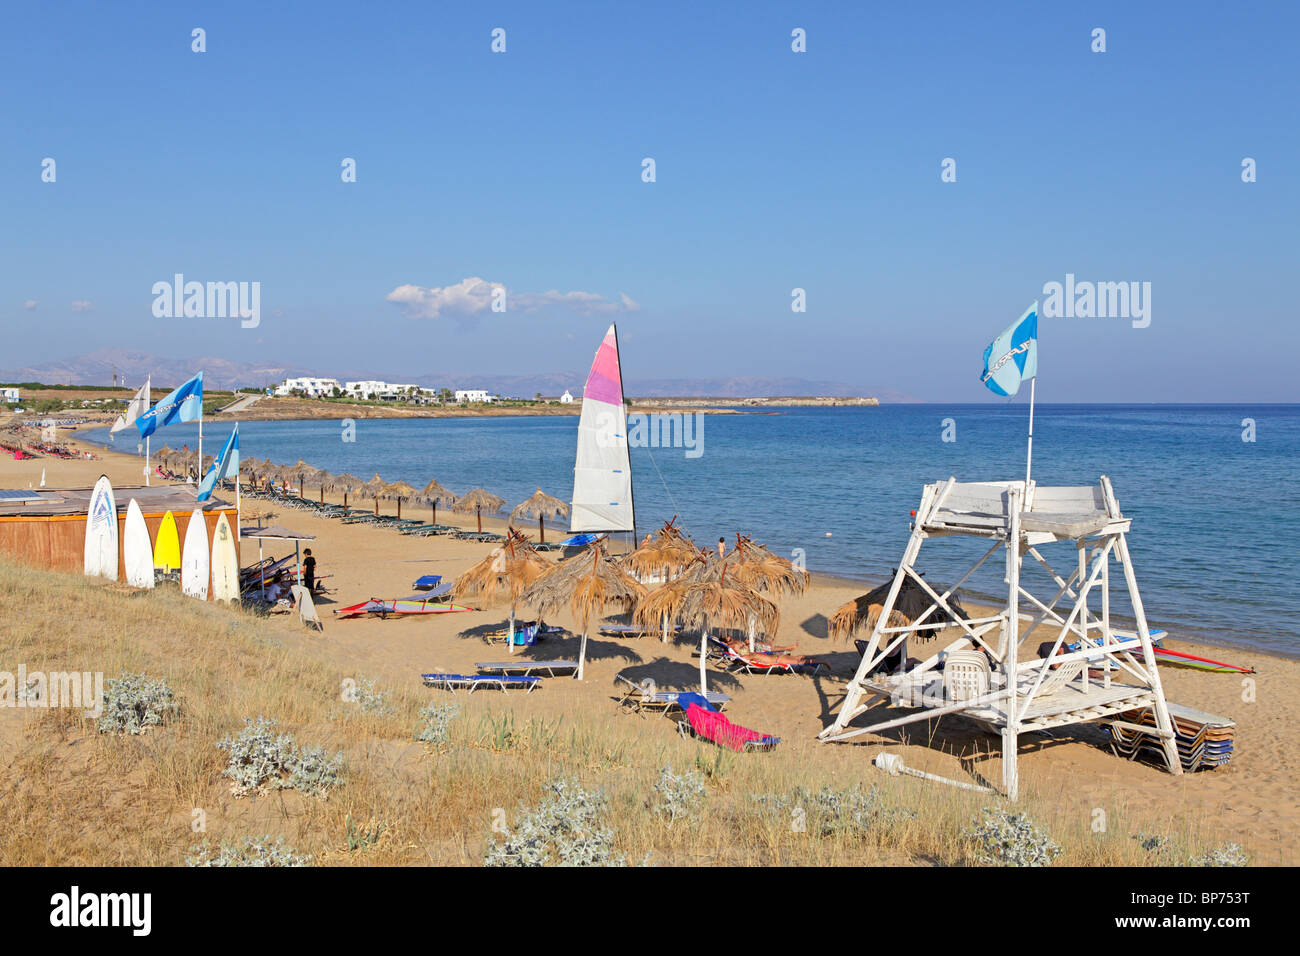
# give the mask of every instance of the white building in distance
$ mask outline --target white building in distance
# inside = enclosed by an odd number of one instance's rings
[[[468,390],[456,390],[454,394],[454,399],[458,404],[471,403],[490,403],[496,401],[497,397],[486,390],[476,389],[470,389]]]
[[[574,400],[573,396],[567,389],[559,398],[560,403],[565,404],[571,404]]]
[[[0,392],[2,392],[2,399],[4,403],[15,404],[20,401],[20,390],[16,387],[5,387]]]
[[[345,383],[344,390],[350,397],[361,400],[370,400],[389,401],[414,399],[423,401],[436,398],[436,390],[411,384],[403,384],[372,380],[370,381],[350,381]]]
[[[340,383],[332,378],[299,377],[297,378],[287,378],[279,385],[275,387],[273,394],[277,396],[287,396],[300,392],[308,397],[315,398],[330,395],[334,389],[340,389]]]

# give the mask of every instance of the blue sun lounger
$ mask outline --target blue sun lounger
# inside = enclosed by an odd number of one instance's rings
[[[545,671],[548,676],[552,677],[574,673],[577,668],[577,662],[568,660],[532,660],[522,658],[514,661],[482,662],[475,664],[481,673],[496,673],[504,675],[514,672],[529,674],[535,671]]]
[[[438,586],[442,579],[442,575],[432,574],[426,574],[416,579],[411,586],[416,590],[430,590]]]
[[[449,690],[455,693],[457,689],[465,689],[469,695],[482,686],[494,687],[508,694],[508,688],[524,689],[527,694],[541,684],[542,679],[534,676],[521,675],[475,674],[471,675],[442,673],[421,674],[422,681],[426,686]]]

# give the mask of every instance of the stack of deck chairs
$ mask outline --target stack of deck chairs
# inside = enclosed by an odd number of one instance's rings
[[[1180,705],[1169,703],[1168,707],[1175,734],[1175,741],[1183,769],[1188,772],[1219,767],[1228,762],[1234,750],[1235,721]],[[1164,752],[1158,737],[1108,725],[1112,752],[1128,759],[1144,759],[1164,765]],[[1156,719],[1152,707],[1119,714],[1120,719],[1129,723],[1155,727]]]

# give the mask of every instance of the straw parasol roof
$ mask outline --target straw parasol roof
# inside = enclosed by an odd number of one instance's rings
[[[374,499],[375,514],[378,515],[378,502],[380,498],[387,496],[389,485],[382,480],[377,472],[371,479],[360,486],[356,491],[359,496]]]
[[[779,611],[774,603],[734,574],[728,574],[738,562],[731,556],[708,563],[685,582],[678,615],[685,623],[699,629],[701,636],[700,663],[701,693],[707,692],[705,662],[707,658],[706,649],[709,628],[752,630],[756,626],[769,636],[775,634],[779,618]]]
[[[433,479],[423,488],[416,499],[431,505],[433,524],[437,523],[436,514],[438,504],[454,505],[458,498],[454,493],[440,484],[437,480]]]
[[[397,514],[399,520],[401,515],[401,504],[403,500],[411,500],[417,493],[416,489],[405,481],[400,480],[389,485],[386,492],[386,497],[394,498],[398,501]]]
[[[508,594],[511,603],[509,649],[512,654],[514,646],[513,637],[516,605],[522,593],[545,573],[550,567],[519,532],[512,529],[508,533],[506,541],[460,575],[453,590],[455,598],[479,597],[490,604],[502,593]]]
[[[505,499],[495,495],[481,488],[477,488],[470,491],[460,497],[452,507],[454,511],[465,514],[474,513],[477,517],[479,533],[482,531],[482,511],[487,510],[489,514],[493,514],[505,504]]]
[[[331,477],[329,487],[337,489],[341,489],[344,494],[344,503],[346,507],[349,492],[354,492],[365,483],[356,476],[345,472]]]
[[[433,504],[454,504],[458,497],[452,492],[440,484],[437,480],[433,478],[419,493],[420,500]]]
[[[511,514],[511,518],[536,518],[539,523],[539,540],[544,542],[544,519],[548,517],[568,516],[570,512],[569,504],[545,493],[538,487],[534,494],[514,508]]]
[[[843,640],[850,638],[863,629],[874,629],[891,586],[893,574],[890,581],[844,604],[833,613],[829,620],[829,633],[832,638]],[[929,595],[909,577],[905,576],[894,605],[885,623],[885,627],[905,627],[925,613],[933,602]],[[926,624],[918,629],[918,636],[932,636],[952,622],[951,616],[941,608],[926,617]],[[954,610],[964,617],[966,613],[953,594],[947,600]],[[935,626],[928,626],[932,621]]]
[[[739,559],[734,571],[740,581],[765,594],[802,594],[807,588],[810,577],[805,569],[795,567],[791,561],[775,554],[764,546],[754,543],[747,535],[737,535],[737,542],[733,554]]]
[[[643,577],[664,575],[667,580],[679,574],[699,556],[699,551],[686,535],[675,526],[675,517],[654,535],[647,535],[634,551],[622,559],[625,566],[634,574]]]
[[[592,617],[601,615],[612,604],[627,612],[647,596],[646,589],[609,556],[602,540],[597,540],[578,554],[558,564],[532,584],[521,596],[521,602],[537,608],[540,614],[552,614],[566,608],[580,621],[582,632],[578,671],[578,679],[583,678],[587,640]]]
[[[475,488],[459,498],[452,509],[460,513],[474,513],[486,510],[491,514],[499,510],[505,503],[505,499],[491,493],[481,488]]]
[[[332,488],[338,488],[350,493],[361,487],[364,483],[361,479],[354,475],[345,472],[331,477],[329,485]]]

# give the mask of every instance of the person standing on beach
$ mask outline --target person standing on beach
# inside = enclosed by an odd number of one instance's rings
[[[718,540],[718,549],[719,557],[724,557],[726,549],[725,539],[721,536]]]
[[[303,574],[303,581],[308,592],[314,592],[315,576],[315,570],[316,560],[312,554],[311,549],[304,549]]]

